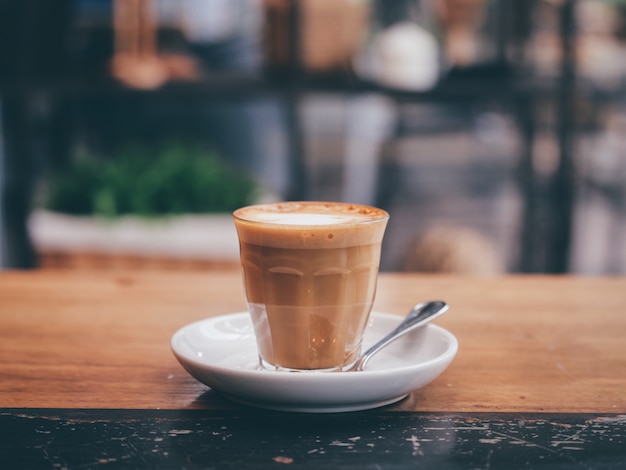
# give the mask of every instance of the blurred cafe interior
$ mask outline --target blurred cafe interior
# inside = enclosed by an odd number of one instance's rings
[[[380,206],[391,214],[382,253],[382,271],[450,272],[468,275],[527,273],[626,275],[626,0],[0,0],[0,266],[4,269],[56,268],[61,269],[231,269],[238,261],[237,241],[229,214],[239,206],[267,200],[336,200]]]

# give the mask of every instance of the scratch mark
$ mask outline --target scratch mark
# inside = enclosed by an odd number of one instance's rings
[[[543,446],[537,444],[517,437],[507,435],[507,434],[495,431],[490,431],[494,434],[501,436],[507,439],[511,439],[511,441],[519,441],[526,444],[531,447],[536,447],[556,455],[562,455],[557,451],[553,449]]]
[[[475,426],[462,426],[464,427],[458,426],[460,427],[455,427],[452,429],[456,431],[458,430],[462,430],[481,431],[489,431],[489,427],[487,426],[483,426],[479,427]]]
[[[496,444],[500,443],[503,439],[502,437],[498,437],[490,439],[486,438],[483,438],[479,439],[480,444],[481,443],[488,444]]]
[[[612,423],[621,424],[626,423],[626,415],[617,415],[619,416],[611,417],[601,417],[591,420],[592,423],[596,422],[597,423]]]
[[[567,440],[556,441],[552,441],[550,445],[554,447],[564,445],[580,444],[584,444],[585,442],[584,440],[578,439],[565,439]]]
[[[335,440],[330,443],[331,446],[348,447],[352,447],[353,445],[353,443],[349,443],[343,442],[336,440]]]
[[[405,439],[405,440],[411,443],[412,447],[412,455],[418,455],[423,456],[424,454],[421,448],[421,445],[417,436],[413,435],[410,436],[412,437]]]

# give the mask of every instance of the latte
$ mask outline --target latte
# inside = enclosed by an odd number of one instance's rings
[[[384,210],[366,206],[340,203],[306,202],[288,202],[245,207],[236,211],[233,215],[239,238],[245,289],[248,305],[252,318],[262,363],[267,367],[291,370],[341,370],[355,361],[360,351],[362,335],[374,300],[382,240],[388,217]]]

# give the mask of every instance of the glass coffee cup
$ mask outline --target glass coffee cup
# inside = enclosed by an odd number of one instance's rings
[[[295,371],[338,371],[350,369],[360,354],[363,333],[374,301],[379,267],[382,241],[389,216],[384,210],[363,205],[329,202],[286,202],[250,206],[235,210],[233,217],[238,234],[246,298],[256,337],[261,365],[265,369]]]

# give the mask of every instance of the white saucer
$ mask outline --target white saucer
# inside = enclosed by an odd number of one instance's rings
[[[455,357],[458,347],[457,339],[447,330],[432,324],[404,335],[372,358],[364,372],[281,372],[259,369],[256,342],[248,312],[214,317],[187,325],[175,333],[171,340],[172,351],[184,368],[195,378],[228,398],[241,403],[275,410],[305,412],[341,412],[363,410],[394,403],[438,377]],[[396,315],[373,312],[364,335],[364,350],[392,329],[403,319]]]

